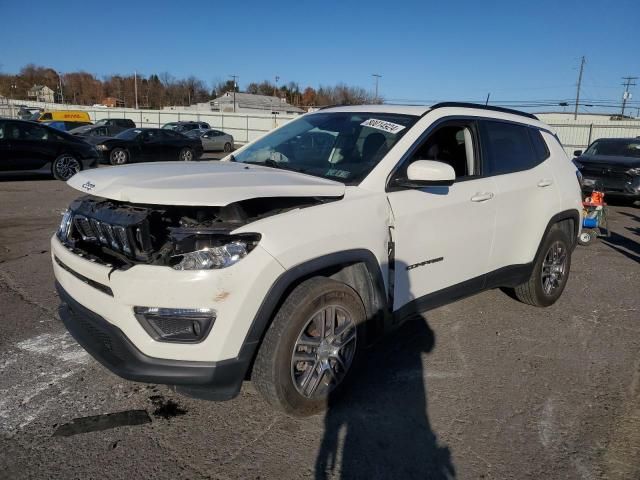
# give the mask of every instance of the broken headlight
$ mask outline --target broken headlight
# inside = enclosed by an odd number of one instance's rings
[[[235,264],[247,255],[257,244],[259,240],[259,235],[240,235],[236,236],[226,235],[205,235],[199,233],[185,237],[176,246],[176,253],[171,257],[178,261],[171,266],[176,270],[204,270],[225,268]]]
[[[69,237],[72,224],[72,214],[71,210],[67,209],[63,214],[57,233],[57,237],[63,242],[67,241]]]

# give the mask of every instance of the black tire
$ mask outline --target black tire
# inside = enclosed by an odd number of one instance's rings
[[[584,229],[581,233],[578,238],[578,243],[583,246],[588,246],[592,244],[597,237],[597,233],[595,230],[589,229]]]
[[[187,147],[181,149],[178,156],[178,160],[181,161],[191,161],[195,160],[195,157],[194,152],[191,148]]]
[[[231,152],[232,148],[232,147],[231,143],[227,142],[228,143],[225,143],[223,150],[227,153]]]
[[[123,165],[129,163],[130,159],[129,152],[125,149],[119,147],[115,147],[111,152],[109,156],[109,160],[111,165]]]
[[[567,234],[557,226],[553,226],[543,241],[538,257],[535,261],[534,267],[531,275],[528,281],[518,286],[514,289],[514,293],[517,299],[524,303],[539,307],[546,307],[551,305],[556,302],[561,295],[566,285],[570,273],[571,257],[571,243]],[[558,245],[564,253],[565,259],[563,264],[561,277],[555,282],[550,280],[550,274],[545,273],[546,277],[543,277],[543,266],[546,264],[552,249]],[[548,292],[543,285],[545,278],[549,279],[552,289]],[[553,271],[546,267],[545,271]]]
[[[329,398],[333,399],[341,393],[352,379],[363,352],[365,341],[365,308],[358,294],[347,285],[324,277],[313,277],[298,285],[288,296],[277,313],[264,338],[257,355],[252,374],[252,380],[256,388],[270,405],[285,413],[296,416],[305,416],[312,415],[326,409]],[[313,319],[325,319],[323,310],[328,307],[340,312],[335,317],[338,323],[341,314],[344,319],[349,315],[353,325],[347,329],[355,334],[354,343],[344,342],[353,348],[348,354],[340,357],[345,364],[350,359],[346,370],[342,370],[337,362],[333,363],[331,375],[323,370],[319,376],[317,368],[323,369],[319,353],[323,347],[301,347],[299,343],[305,334],[309,338],[322,338],[322,335],[313,337],[314,327],[318,326]],[[298,388],[305,390],[315,382],[318,386],[313,396],[304,396]],[[327,386],[327,380],[338,372],[342,379],[337,385]],[[313,360],[294,361],[294,352],[314,358]],[[315,349],[315,353],[309,353],[305,348]],[[311,379],[305,386],[305,375]],[[335,333],[334,339],[344,334]],[[330,325],[326,320],[322,320],[325,325]],[[298,348],[306,350],[301,352]]]
[[[75,174],[82,170],[82,163],[74,156],[70,154],[62,154],[53,161],[51,168],[53,177],[58,180],[65,181],[69,180]]]

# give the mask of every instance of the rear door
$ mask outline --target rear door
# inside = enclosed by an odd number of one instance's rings
[[[187,139],[184,135],[170,130],[162,130],[161,132],[164,137],[164,152],[165,160],[174,161],[178,161],[179,151],[188,144]]]
[[[16,122],[6,121],[4,129],[4,135],[7,139],[8,151],[8,159],[5,165],[6,170],[20,171],[37,170],[45,167],[52,162],[57,156],[59,144],[56,140],[55,134],[44,127],[35,123],[25,122]]]
[[[493,271],[506,266],[527,264],[533,260],[544,231],[551,217],[559,211],[560,199],[550,163],[550,153],[538,129],[527,125],[495,120],[480,120],[479,124],[483,150],[483,156],[486,160],[484,174],[493,177],[496,187],[495,203],[497,208],[495,227],[495,237],[490,259],[489,271]]]

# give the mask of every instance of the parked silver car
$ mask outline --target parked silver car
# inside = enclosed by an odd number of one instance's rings
[[[213,129],[195,129],[187,132],[182,132],[187,136],[196,138],[199,137],[202,143],[204,151],[221,150],[228,152],[232,151],[234,147],[234,140],[232,136],[221,131]]]

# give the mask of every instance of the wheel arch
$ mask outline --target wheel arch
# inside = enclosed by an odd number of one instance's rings
[[[534,259],[534,263],[538,259],[545,239],[552,228],[557,225],[562,230],[569,236],[571,243],[570,247],[573,250],[577,244],[577,238],[579,230],[580,214],[577,209],[569,209],[561,212],[553,216],[549,221],[540,240]]]
[[[322,276],[342,282],[354,289],[363,301],[368,323],[374,328],[368,332],[367,343],[371,343],[383,333],[389,310],[386,290],[379,262],[371,251],[364,249],[354,249],[329,254],[309,260],[286,271],[279,276],[270,288],[253,320],[239,356],[250,360],[245,377],[249,378],[258,349],[276,313],[291,291],[298,285],[308,279],[317,276]]]

